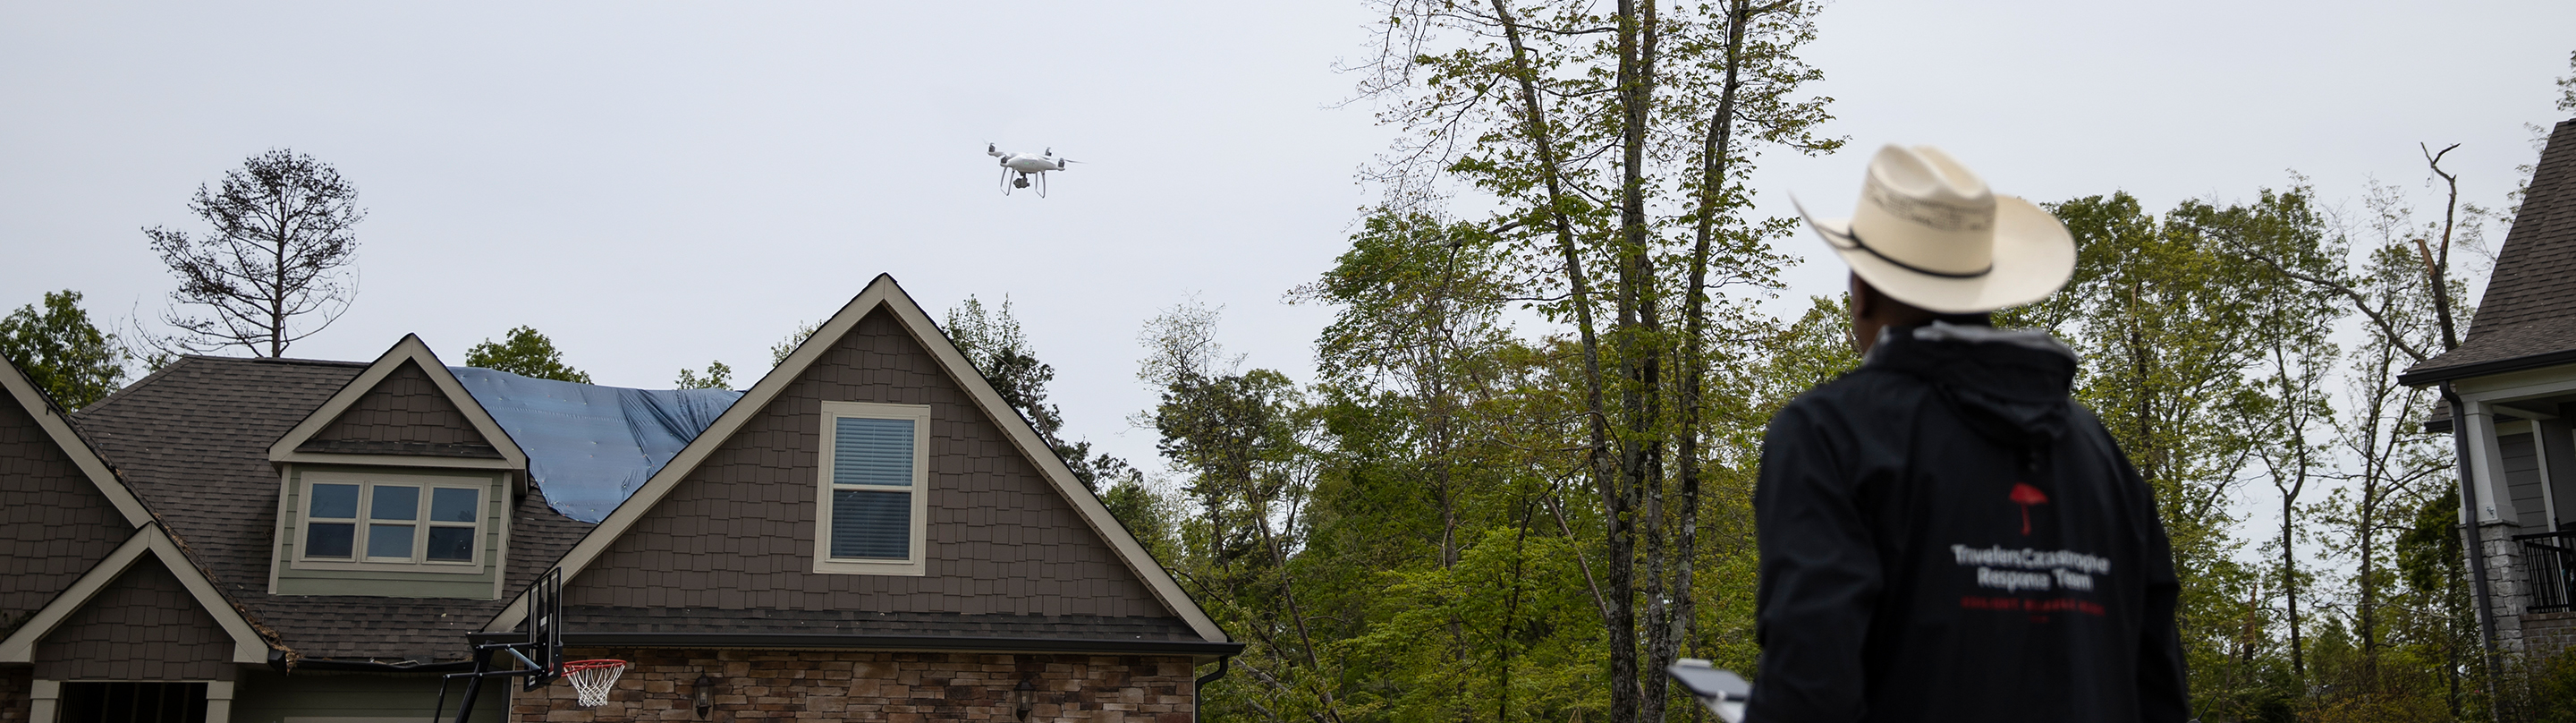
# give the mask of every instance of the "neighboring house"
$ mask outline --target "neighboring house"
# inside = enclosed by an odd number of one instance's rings
[[[2411,368],[2398,379],[2407,385],[2443,384],[2456,403],[2425,426],[2431,431],[2450,431],[2460,440],[2463,522],[2475,532],[2478,553],[2470,558],[2473,587],[2479,600],[2481,624],[2492,647],[2503,652],[2538,656],[2576,648],[2576,608],[2570,605],[2576,586],[2576,426],[2576,288],[2576,119],[2556,125],[2506,240],[2472,324],[2459,347]]]
[[[881,275],[766,377],[742,393],[621,390],[444,366],[413,336],[370,363],[187,357],[67,418],[11,368],[0,426],[0,723],[130,720],[164,723],[388,723],[428,720],[445,674],[467,669],[468,637],[521,638],[525,590],[548,569],[562,569],[567,657],[632,660],[607,706],[579,708],[565,683],[527,693],[505,678],[485,685],[477,720],[1125,720],[1192,721],[1198,691],[1242,645],[1229,641],[891,279]]]

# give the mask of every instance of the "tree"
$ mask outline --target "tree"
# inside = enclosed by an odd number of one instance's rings
[[[680,370],[674,386],[680,389],[730,389],[730,367],[719,361],[711,361],[702,377],[697,371],[685,368]]]
[[[2231,255],[2231,247],[2297,251],[2301,262],[2315,264],[2317,229],[2301,193],[2266,192],[2258,203],[2225,207],[2189,200],[2160,218],[2125,193],[2076,199],[2047,206],[2075,237],[2078,265],[2067,287],[2044,302],[1997,314],[1997,324],[2048,329],[2067,341],[2083,360],[2075,396],[2093,411],[2151,488],[2171,544],[2183,595],[2178,615],[2196,711],[2209,719],[2287,715],[2302,696],[2296,648],[2275,644],[2299,584],[2293,564],[2259,570],[2237,557],[2235,498],[2249,475],[2278,480],[2287,493],[2315,475],[2316,379],[2323,337],[2275,338],[2310,331],[2317,298],[2302,293],[2273,268]],[[2277,417],[2294,403],[2303,421],[2294,434]],[[2286,402],[2275,393],[2286,387],[2295,393]],[[2295,556],[2295,543],[2279,551]]]
[[[0,320],[0,356],[17,365],[35,386],[49,394],[55,402],[69,409],[83,408],[117,389],[125,374],[124,364],[131,356],[116,335],[100,332],[78,305],[82,295],[74,290],[44,293],[41,313],[34,304],[23,306]]]
[[[549,338],[531,327],[521,326],[506,332],[503,342],[497,344],[488,339],[470,348],[466,360],[467,366],[491,369],[530,377],[587,384],[592,383],[590,375],[565,364],[560,353]],[[714,373],[719,365],[711,365],[710,372]],[[684,380],[689,379],[684,369]]]
[[[2343,315],[2332,293],[2299,282],[2292,274],[2313,276],[2339,273],[2346,252],[2328,240],[2322,218],[2310,203],[2311,191],[2303,185],[2280,192],[2265,189],[2256,203],[2223,208],[2191,202],[2169,215],[2167,220],[2212,243],[2211,251],[2223,258],[2230,249],[2249,249],[2281,263],[2283,271],[2271,273],[2265,265],[2245,264],[2258,272],[2233,279],[2250,342],[2250,363],[2246,369],[2241,433],[2254,445],[2252,456],[2279,496],[2278,535],[2265,544],[2278,546],[2277,586],[2282,595],[2292,675],[2303,680],[2307,674],[2302,597],[2313,575],[2301,572],[2297,533],[2311,520],[2301,497],[2328,474],[2325,437],[2335,416],[2327,386],[2339,349],[2326,338],[2335,321]]]
[[[2560,92],[2560,96],[2555,101],[2555,108],[2560,111],[2576,111],[2576,52],[2570,52],[2569,63],[2571,74],[2556,80],[2556,87]]]
[[[989,313],[979,299],[971,297],[948,311],[945,326],[952,341],[1011,407],[1019,411],[1086,488],[1097,492],[1101,478],[1118,479],[1133,475],[1126,462],[1109,455],[1093,455],[1091,442],[1069,442],[1060,437],[1064,422],[1058,408],[1047,401],[1046,385],[1054,379],[1054,369],[1034,356],[1007,297],[997,313]],[[792,346],[783,342],[779,347],[792,352]]]
[[[821,324],[820,320],[810,322],[800,322],[795,330],[771,347],[773,367],[784,363],[787,357],[793,354],[797,348],[819,330]]]
[[[1760,337],[1737,303],[1709,292],[1724,287],[1773,288],[1784,258],[1768,244],[1796,227],[1790,220],[1749,220],[1751,139],[1792,152],[1829,153],[1840,141],[1812,135],[1830,99],[1799,97],[1799,86],[1822,76],[1794,55],[1813,36],[1816,4],[1802,1],[1682,3],[1489,0],[1480,4],[1383,0],[1377,56],[1360,66],[1362,94],[1390,102],[1379,117],[1408,133],[1371,177],[1388,185],[1394,211],[1445,196],[1440,180],[1453,178],[1494,200],[1497,213],[1480,225],[1510,242],[1527,297],[1552,321],[1569,324],[1581,394],[1581,467],[1599,512],[1610,719],[1661,720],[1670,697],[1663,677],[1640,672],[1668,665],[1696,625],[1694,569],[1700,498],[1710,395],[1712,339],[1743,344]],[[1665,320],[1676,312],[1683,318],[1679,334]]]
[[[2443,484],[2449,461],[2439,437],[2421,432],[2421,413],[2435,397],[2430,391],[2397,385],[2396,376],[2414,363],[2389,336],[2366,334],[2349,364],[2345,411],[2336,425],[2335,446],[2352,467],[2338,475],[2343,484],[2322,509],[2323,535],[2351,566],[2348,624],[2357,643],[2348,660],[2318,670],[2320,720],[2413,720],[2460,719],[2467,704],[2455,672],[2469,668],[2463,654],[2476,648],[2475,628],[2464,585],[2449,573],[2463,569],[2455,527],[2458,513],[2457,493]],[[2415,252],[2406,239],[2383,235],[2357,262],[2359,273],[2349,275],[2370,313],[2388,321],[2417,347],[2433,343],[2429,299]],[[2375,209],[2394,208],[2381,186],[2368,204]]]
[[[356,291],[353,265],[358,244],[351,228],[366,216],[355,204],[358,190],[329,165],[287,149],[274,149],[246,159],[242,168],[226,171],[217,189],[200,186],[188,209],[213,228],[203,236],[157,226],[144,230],[152,248],[182,284],[170,296],[178,306],[204,306],[213,316],[204,319],[169,309],[163,319],[180,331],[170,342],[190,352],[237,346],[268,357],[282,356],[291,344],[326,328],[346,310]],[[298,326],[298,318],[319,314],[319,323]]]
[[[1246,630],[1248,648],[1235,659],[1260,683],[1254,690],[1218,698],[1219,709],[1235,703],[1273,717],[1287,715],[1328,723],[1345,720],[1340,660],[1328,648],[1335,636],[1318,626],[1328,621],[1305,604],[1306,588],[1297,574],[1313,520],[1316,450],[1309,443],[1315,420],[1294,381],[1268,368],[1237,373],[1240,357],[1228,357],[1214,338],[1219,310],[1192,301],[1168,309],[1149,322],[1138,339],[1148,350],[1138,377],[1161,388],[1159,404],[1142,420],[1158,432],[1157,450],[1183,480],[1181,492],[1196,508],[1196,516],[1181,525],[1179,541],[1186,562],[1181,577],[1196,599],[1218,601],[1212,613],[1231,629]]]

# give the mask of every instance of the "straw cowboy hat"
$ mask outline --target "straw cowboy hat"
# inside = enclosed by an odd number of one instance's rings
[[[2070,279],[2076,258],[2071,235],[2056,218],[2022,198],[1995,195],[1982,179],[1942,151],[1930,146],[1901,147],[1889,144],[1878,151],[1869,166],[1858,206],[1851,218],[1815,218],[1799,205],[1801,215],[1863,281],[1896,300],[1937,313],[1981,313],[2037,301],[2056,291]]]

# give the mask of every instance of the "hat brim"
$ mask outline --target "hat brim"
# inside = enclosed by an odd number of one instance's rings
[[[1959,314],[1988,312],[2038,301],[2057,291],[2071,278],[2077,258],[2071,234],[2058,220],[2039,207],[2018,197],[1998,196],[1991,270],[1980,276],[1965,278],[1935,276],[1903,268],[1850,242],[1850,218],[1819,219],[1799,211],[1813,230],[1862,280],[1893,299],[1933,312]]]

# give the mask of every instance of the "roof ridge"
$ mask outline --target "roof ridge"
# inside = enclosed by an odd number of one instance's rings
[[[179,355],[179,359],[200,359],[233,362],[302,364],[340,366],[369,366],[372,361],[356,361],[281,357],[234,357],[230,356],[189,354]]]

